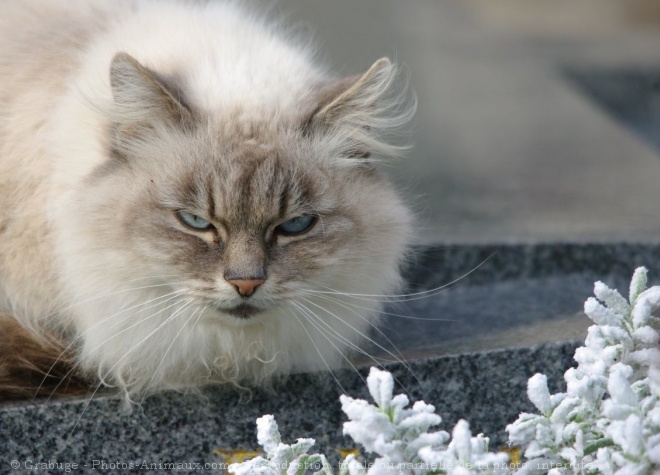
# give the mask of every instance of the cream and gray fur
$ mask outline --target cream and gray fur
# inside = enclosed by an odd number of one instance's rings
[[[315,63],[309,49],[286,33],[230,4],[159,1],[4,0],[0,17],[0,312],[36,335],[58,335],[75,354],[77,370],[92,380],[121,389],[126,395],[165,388],[193,387],[213,381],[260,383],[277,374],[337,367],[345,353],[359,345],[375,319],[383,298],[399,286],[399,267],[409,241],[411,215],[375,163],[402,151],[391,139],[410,117],[413,108],[394,65],[382,58],[361,75],[338,80]],[[306,214],[319,217],[311,230],[296,237],[275,232],[284,221]],[[249,298],[241,296],[227,279],[252,279],[256,274],[266,279]],[[176,216],[180,210],[202,217],[214,225],[210,232],[189,229]],[[235,313],[247,302],[252,311],[243,317]]]

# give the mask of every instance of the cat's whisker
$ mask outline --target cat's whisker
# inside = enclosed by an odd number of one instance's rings
[[[451,288],[452,282],[436,288],[414,293],[397,295],[377,294],[360,294],[341,291],[328,286],[322,286],[328,290],[301,289],[309,293],[316,294],[326,294],[335,295],[362,301],[385,303],[404,302],[427,298],[443,293]]]
[[[195,321],[190,327],[185,337],[186,339],[186,345],[191,335],[194,330],[195,327],[198,323],[201,318],[202,317],[209,306],[207,303],[202,309],[197,317]]]
[[[356,353],[371,359],[376,364],[380,366],[380,363],[365,350],[357,344],[351,341],[330,325],[319,315],[307,306],[300,302],[296,302],[296,305],[298,305],[305,309],[309,314],[311,318],[317,322],[316,326],[318,327],[322,326],[326,328],[324,331],[323,328],[319,328],[319,331],[323,331],[326,337],[331,336],[341,343],[347,348]],[[342,357],[356,372],[361,379],[364,379],[359,373],[353,363],[344,352],[340,352]]]
[[[65,312],[81,305],[114,295],[133,291],[156,288],[163,287],[172,287],[186,283],[184,282],[178,283],[174,282],[172,283],[165,283],[146,286],[133,287],[121,289],[105,293],[95,293],[94,296],[86,299],[78,300],[65,306],[57,308],[50,313],[42,315],[35,320],[38,321],[49,319],[57,314]],[[127,281],[123,283],[131,282],[132,281]],[[141,279],[138,280],[144,280],[148,278]]]
[[[105,372],[105,375],[99,375],[99,383],[88,399],[81,412],[69,435],[71,435],[79,423],[94,397],[102,385],[106,384],[106,379],[119,364],[130,354],[161,329],[176,318],[182,311],[193,303],[194,303],[194,299],[190,299],[183,302],[180,308],[178,309],[170,316],[147,335],[138,342],[121,357],[116,361],[114,365]],[[128,386],[124,386],[124,390],[128,392]],[[126,393],[126,401],[131,401]]]
[[[331,311],[324,307],[315,303],[309,299],[303,298],[303,300],[312,305],[313,305],[336,319],[359,335],[366,341],[367,341],[386,353],[390,356],[397,362],[401,363],[410,373],[416,380],[417,378],[411,368],[405,361],[404,359],[398,357],[393,352],[386,348],[352,325]],[[364,320],[371,325],[374,325],[366,319]],[[370,355],[369,357],[373,359]]]
[[[142,309],[135,313],[124,318],[123,321],[144,311],[175,299],[175,302],[161,309],[145,318],[140,319],[136,322],[125,328],[115,333],[106,339],[101,343],[87,352],[88,353],[81,356],[81,361],[88,357],[97,349],[101,347],[111,340],[132,329],[157,316],[183,302],[189,302],[194,301],[194,299],[180,300],[176,300],[180,295],[172,297],[157,305],[151,306],[146,309]],[[171,316],[166,319],[168,322]]]
[[[330,326],[319,317],[310,309],[304,305],[298,302],[290,302],[296,307],[305,315],[309,323],[317,329],[321,335],[323,335],[351,367],[362,380],[365,385],[366,381],[359,372],[355,366],[345,354],[333,343],[331,338],[335,338],[339,342],[344,344],[348,348],[357,351],[369,356],[353,343],[351,342]],[[326,330],[321,327],[322,324],[335,334],[334,336]]]
[[[374,357],[348,340],[333,328],[328,325],[322,318],[314,313],[307,307],[299,303],[303,308],[307,309],[313,318],[320,324],[324,325],[335,334],[344,344],[358,353],[362,354],[368,358],[377,366],[381,368],[384,368],[382,361]],[[403,356],[396,348],[394,344],[386,337],[386,338],[392,345],[395,351],[399,352],[400,358],[390,353],[393,357],[395,362],[402,364],[417,382],[421,387],[421,382],[412,370],[408,364],[404,361]],[[349,364],[355,372],[363,381],[366,385],[366,382],[355,366],[343,352],[339,352],[342,356]],[[394,377],[394,379],[409,397],[410,394],[405,386],[398,378]],[[333,343],[329,340],[329,335],[316,325],[315,325],[321,334],[322,332],[331,344]],[[359,317],[364,319],[367,323],[372,324],[368,320],[356,313]],[[318,307],[327,312],[329,312],[324,307]],[[339,351],[335,344],[332,345]],[[343,319],[339,319],[344,323]],[[310,323],[313,323],[310,318]]]
[[[206,304],[203,308],[202,310],[197,317],[195,321],[190,327],[185,337],[185,345],[183,346],[187,346],[189,340],[191,335],[192,335],[195,328],[209,306],[209,304]],[[206,367],[210,374],[211,370],[211,369],[206,362],[207,361],[202,361],[202,364]]]
[[[310,340],[310,341],[316,350],[320,358],[334,379],[337,384],[344,394],[347,394],[347,392],[341,384],[336,376],[328,364],[325,358],[307,329],[296,313],[295,312],[291,314],[300,322],[300,326],[304,331]],[[305,317],[305,315],[301,313],[302,316]]]
[[[161,360],[159,364],[154,371],[154,373],[143,392],[143,396],[140,405],[141,405],[145,398],[148,394],[149,390],[157,375],[165,359],[176,342],[178,338],[187,325],[195,316],[199,312],[201,317],[202,310],[204,309],[200,308],[191,313],[187,320],[182,324],[179,330],[175,336],[170,343],[165,352],[162,356]]]
[[[380,329],[378,325],[374,324],[371,320],[365,317],[355,310],[353,307],[366,310],[373,313],[373,309],[365,307],[359,307],[343,301],[342,300],[326,296],[316,296],[314,297],[330,301],[330,302],[340,306],[349,311],[364,321],[368,324],[392,345],[393,349],[397,352],[401,360],[395,360],[400,363],[404,359],[403,355],[396,347],[389,337]],[[380,315],[384,312],[379,312]]]
[[[361,336],[366,341],[367,341],[386,353],[399,362],[405,364],[402,360],[398,359],[397,356],[371,338],[363,332],[359,330],[342,318],[329,310],[323,306],[318,304],[307,298],[300,299],[303,300],[311,305],[313,305],[339,321]],[[353,313],[372,327],[377,328],[370,320],[357,312],[347,307],[343,307],[345,308]],[[382,334],[381,330],[378,331]]]
[[[345,297],[364,298],[364,300],[377,301],[382,301],[378,299],[384,299],[389,302],[405,302],[429,297],[447,290],[451,286],[459,282],[470,275],[477,270],[497,253],[494,252],[480,263],[466,273],[446,284],[435,288],[422,291],[404,294],[393,294],[389,295],[383,294],[366,294],[345,292],[334,289],[318,282],[309,281],[327,289],[327,291],[312,289],[303,289],[307,292],[321,294],[331,294],[340,295]],[[366,297],[374,298],[373,300]]]
[[[58,357],[51,365],[34,394],[34,397],[36,397],[54,368],[64,355],[75,346],[76,342],[84,337],[88,333],[109,320],[114,318],[123,313],[149,304],[149,303],[167,298],[164,302],[159,302],[149,307],[139,310],[144,311],[167,302],[175,298],[183,293],[182,291],[175,291],[138,304],[111,315],[101,320],[85,330],[76,337],[66,346]],[[134,315],[135,313],[127,315],[114,325],[122,322]],[[74,371],[70,371],[65,376],[65,378],[69,376]],[[59,383],[55,389],[55,390],[59,387]],[[71,369],[74,370],[75,366]]]
[[[421,317],[417,317],[410,315],[406,315],[389,312],[383,310],[379,310],[377,314],[392,316],[405,319],[426,321],[449,322],[458,322],[459,320],[455,319],[433,318]],[[339,304],[340,303],[354,308],[363,310],[372,311],[373,309],[369,307],[360,306],[360,305],[337,298],[330,297],[329,295],[320,295],[313,292],[312,296],[319,298],[324,298],[330,300]]]
[[[392,361],[401,364],[417,382],[421,388],[421,382],[406,360],[404,356],[394,343],[378,326],[355,310],[345,306],[343,301],[325,296],[317,296],[326,299],[346,309],[364,321],[369,325],[377,332],[390,344],[392,348],[397,354],[389,353],[393,359]],[[378,366],[383,366],[383,361],[376,358],[364,351],[360,352],[364,354]],[[327,309],[320,307],[327,312]],[[405,387],[401,384],[402,387]]]
[[[327,331],[331,332],[335,337],[347,347],[356,352],[368,357],[371,357],[365,350],[361,348],[356,344],[352,342],[342,335],[337,330],[333,328],[318,315],[309,308],[300,302],[289,302],[293,305],[300,309],[305,311],[308,315],[316,320],[319,325],[322,325],[327,328],[326,332]],[[347,358],[347,360],[350,365],[350,361]]]
[[[173,307],[182,301],[178,300],[172,304],[162,309],[146,318],[139,320],[133,324],[119,332],[115,333],[93,348],[87,351],[87,353],[79,355],[77,363],[73,365],[58,384],[54,388],[48,398],[48,401],[53,396],[63,381],[75,371],[84,361],[87,358],[95,351],[111,340],[150,319]],[[166,303],[177,298],[181,295],[175,295],[163,301],[134,313],[123,317],[120,322],[122,322],[146,310]]]
[[[313,318],[318,324],[325,328],[325,330],[340,342],[347,347],[366,356],[366,352],[353,342],[348,339],[326,322],[316,313],[306,305],[299,301],[294,303],[292,300],[291,304],[303,311],[309,316]]]

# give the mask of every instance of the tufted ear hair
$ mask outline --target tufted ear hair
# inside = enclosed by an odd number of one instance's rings
[[[361,75],[350,77],[340,81],[335,87],[337,88],[337,94],[317,112],[316,116],[319,121],[329,124],[346,118],[354,114],[368,113],[374,108],[377,98],[374,94],[374,89],[383,81],[392,70],[392,64],[388,58],[381,58],[374,63],[366,72]]]
[[[380,58],[366,72],[360,75],[346,78],[324,87],[319,105],[314,112],[307,125],[310,129],[343,137],[345,146],[344,155],[355,158],[367,158],[373,153],[379,155],[397,155],[407,147],[395,144],[388,139],[413,117],[416,107],[415,96],[409,93],[406,80],[388,58]]]
[[[187,127],[192,121],[192,112],[183,100],[181,92],[173,85],[167,83],[155,73],[141,64],[132,56],[124,52],[120,52],[113,57],[110,67],[110,83],[114,104],[112,119],[115,125],[115,143],[119,145],[141,138],[146,133],[158,127]]]

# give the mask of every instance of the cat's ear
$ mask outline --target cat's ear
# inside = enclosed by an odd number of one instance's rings
[[[377,98],[373,96],[372,90],[391,72],[392,64],[388,58],[381,58],[374,63],[365,73],[343,79],[328,87],[328,97],[324,98],[327,102],[316,112],[315,120],[326,125],[330,125],[348,116],[361,113],[368,113],[375,107]]]
[[[406,147],[389,140],[395,132],[400,132],[401,126],[408,122],[414,113],[416,106],[414,96],[408,91],[407,82],[388,58],[380,58],[363,74],[343,79],[324,87],[319,95],[320,103],[305,125],[308,130],[314,130],[345,139],[336,141],[343,143],[343,156],[357,158],[367,158],[373,153],[380,155],[397,155]]]
[[[141,127],[152,127],[156,124],[175,125],[185,126],[192,120],[192,113],[181,98],[180,91],[168,84],[161,78],[138,62],[135,58],[124,52],[119,52],[113,57],[110,67],[110,84],[116,111],[114,121],[126,131],[136,132]]]

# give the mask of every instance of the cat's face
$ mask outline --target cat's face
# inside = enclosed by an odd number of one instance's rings
[[[300,136],[292,143],[279,143],[271,137],[245,138],[240,136],[227,137],[205,128],[180,134],[175,140],[184,147],[171,143],[164,137],[141,149],[143,156],[131,158],[113,168],[93,186],[109,189],[107,197],[113,200],[118,220],[105,228],[112,242],[123,247],[155,274],[170,275],[175,288],[183,288],[221,313],[242,321],[253,320],[259,313],[312,288],[321,289],[342,283],[341,290],[354,292],[361,287],[355,280],[357,271],[362,279],[383,279],[381,275],[364,275],[363,269],[369,272],[369,259],[385,259],[378,253],[386,253],[407,234],[407,215],[379,172],[369,166],[347,166],[329,159],[323,150],[315,150],[312,143],[304,145]],[[121,190],[124,183],[131,183],[131,190]]]
[[[162,85],[154,83],[153,99],[131,72],[145,73],[129,59],[118,65],[123,83],[115,85],[115,94],[141,94],[133,102],[162,101],[158,124],[147,121],[117,126],[113,131],[112,158],[94,173],[89,183],[89,216],[104,216],[97,210],[111,209],[114,220],[93,222],[94,235],[124,260],[135,263],[138,273],[157,277],[216,312],[218,320],[237,325],[258,322],[264,312],[303,297],[313,297],[309,290],[358,293],[388,291],[398,282],[398,263],[410,231],[409,216],[395,192],[376,168],[362,160],[365,152],[356,153],[356,143],[337,140],[337,128],[317,116],[320,107],[332,101],[332,88],[309,94],[294,111],[227,111],[219,117],[207,115],[174,99]]]
[[[257,104],[245,99],[209,111],[173,79],[162,79],[129,56],[119,54],[112,62],[110,77],[113,105],[101,115],[103,154],[97,167],[63,195],[54,208],[60,276],[72,311],[65,317],[81,340],[82,367],[131,391],[233,380],[260,382],[275,374],[337,366],[346,352],[358,350],[384,299],[400,283],[399,268],[411,235],[410,214],[374,162],[397,151],[382,136],[409,117],[410,108],[397,110],[386,94],[396,77],[389,61],[381,60],[361,77],[335,82],[301,81],[295,96],[281,91],[269,102]]]

